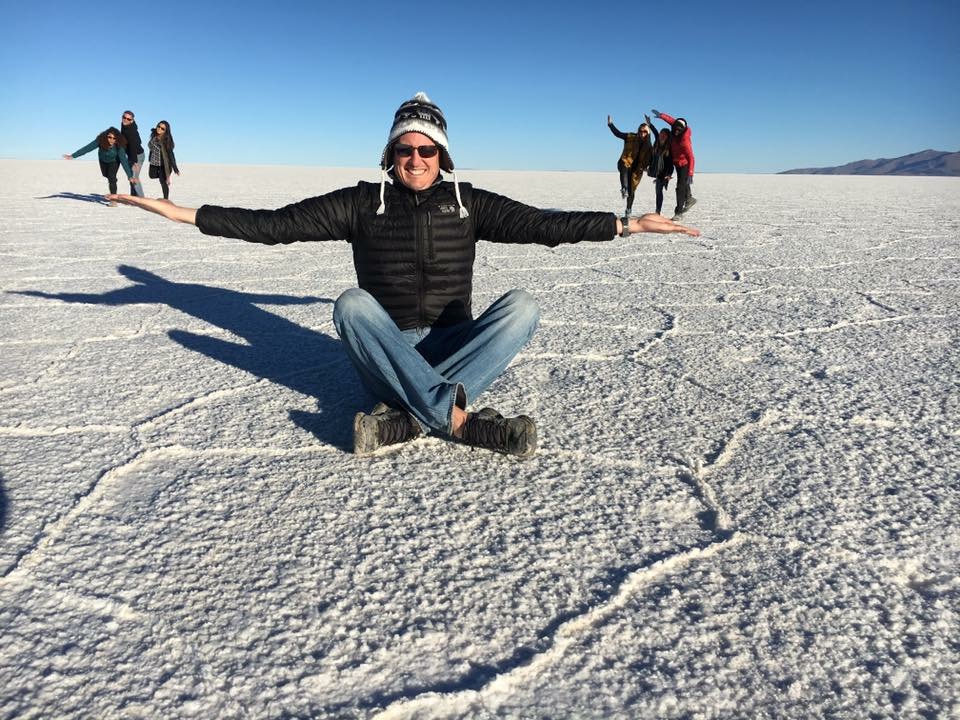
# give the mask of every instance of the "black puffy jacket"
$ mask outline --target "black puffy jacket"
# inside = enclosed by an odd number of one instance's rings
[[[126,140],[126,151],[131,165],[138,161],[138,156],[144,152],[141,138],[135,121],[127,125],[122,126],[120,132]]]
[[[345,188],[274,210],[250,210],[203,205],[196,213],[196,224],[203,233],[268,244],[345,239],[352,244],[358,286],[372,294],[401,329],[449,325],[472,318],[472,273],[477,239],[508,243],[533,243],[551,246],[585,240],[610,240],[616,235],[616,217],[611,213],[540,210],[461,182],[461,198],[470,215],[461,219],[453,183],[444,181],[417,193],[397,183],[385,185],[385,214],[378,215],[380,185],[361,181],[356,187]]]

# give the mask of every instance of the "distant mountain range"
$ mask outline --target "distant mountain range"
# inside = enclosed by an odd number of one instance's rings
[[[819,174],[842,175],[908,175],[931,176],[960,176],[960,152],[948,152],[929,149],[893,159],[862,160],[835,167],[792,169],[778,174]]]

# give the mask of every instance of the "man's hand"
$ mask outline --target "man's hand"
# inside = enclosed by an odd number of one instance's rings
[[[110,194],[106,196],[108,200],[130,205],[153,212],[173,221],[196,225],[196,209],[178,206],[167,200],[158,200],[143,198],[137,196],[121,194]]]
[[[656,233],[660,234],[681,233],[695,237],[701,236],[701,230],[684,226],[656,213],[649,213],[638,217],[630,217],[628,224],[629,234],[640,233]],[[617,233],[622,235],[622,221],[618,219],[617,224]]]

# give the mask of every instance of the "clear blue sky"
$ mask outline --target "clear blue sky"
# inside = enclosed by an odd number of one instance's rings
[[[417,4],[368,0],[341,3],[274,1],[119,3],[50,1],[38,4],[3,1],[0,52],[0,158],[53,158],[81,147],[108,125],[118,125],[122,109],[134,109],[143,135],[161,118],[170,121],[181,167],[191,162],[376,167],[395,107],[421,89],[447,114],[453,158],[460,169],[606,170],[613,169],[621,145],[605,127],[608,112],[621,129],[634,129],[651,108],[686,117],[692,127],[698,172],[766,172],[906,154],[925,148],[960,151],[960,4],[957,0],[758,2],[500,2]]]

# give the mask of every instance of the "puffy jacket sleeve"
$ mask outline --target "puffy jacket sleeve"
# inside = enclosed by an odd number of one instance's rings
[[[272,245],[306,241],[319,241],[343,239],[350,239],[359,196],[357,188],[346,188],[323,195],[311,198],[274,210],[253,210],[205,205],[198,209],[196,216],[196,225],[204,234],[241,239],[247,241]]]
[[[583,241],[607,241],[616,237],[616,217],[613,213],[542,210],[491,192],[474,188],[472,196],[471,216],[474,220],[477,239],[501,243],[526,243],[552,246]]]

